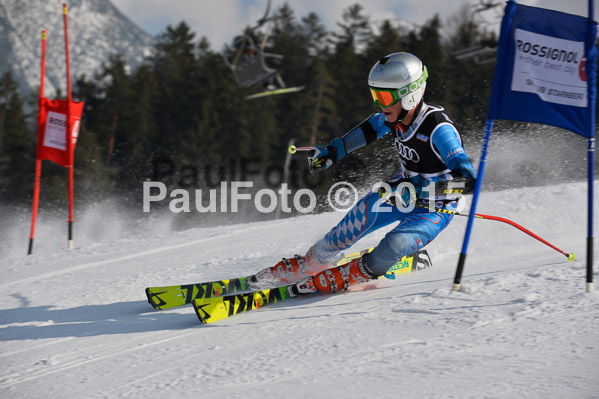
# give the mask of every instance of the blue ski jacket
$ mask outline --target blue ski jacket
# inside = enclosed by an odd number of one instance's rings
[[[463,148],[461,138],[453,122],[447,115],[443,107],[421,103],[418,108],[413,121],[407,128],[400,124],[393,125],[387,122],[383,113],[373,114],[348,133],[331,141],[330,145],[337,149],[337,161],[346,155],[379,139],[390,133],[394,134],[394,144],[402,163],[402,168],[389,181],[409,178],[416,187],[423,187],[432,182],[450,180],[456,177],[476,177],[476,173],[468,156]]]

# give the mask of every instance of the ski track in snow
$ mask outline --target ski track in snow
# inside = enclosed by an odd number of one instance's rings
[[[0,396],[4,398],[56,397],[77,398],[199,397],[256,398],[276,397],[495,398],[599,398],[599,302],[597,293],[584,293],[585,255],[585,198],[572,198],[571,193],[585,191],[584,183],[483,194],[479,212],[509,217],[565,250],[577,253],[578,260],[570,264],[563,256],[505,224],[476,220],[461,292],[450,291],[466,219],[459,218],[428,247],[435,267],[394,280],[380,280],[352,287],[349,292],[328,296],[302,298],[247,313],[210,325],[200,325],[191,307],[155,312],[145,300],[145,286],[187,283],[246,275],[280,259],[304,251],[342,217],[335,213],[232,226],[194,229],[169,235],[117,241],[50,254],[1,261],[0,354]],[[383,230],[361,240],[356,249],[372,246],[385,235]],[[533,203],[539,196],[545,198],[542,209]],[[568,202],[569,207],[556,212],[551,210]]]

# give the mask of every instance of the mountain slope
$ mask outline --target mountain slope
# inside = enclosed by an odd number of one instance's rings
[[[41,33],[43,29],[47,30],[46,79],[45,89],[48,96],[52,96],[58,88],[64,93],[66,92],[66,73],[62,1],[52,0],[1,0],[0,5],[0,53],[7,56],[0,57],[0,74],[11,70],[24,94],[39,87],[40,79]],[[77,76],[84,74],[89,77],[108,60],[109,55],[120,53],[131,68],[138,66],[151,51],[153,38],[144,32],[126,17],[108,0],[72,0],[67,2],[69,11],[68,17],[71,64],[71,76],[73,83]]]

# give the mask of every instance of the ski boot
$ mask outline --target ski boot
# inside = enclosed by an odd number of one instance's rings
[[[359,258],[354,259],[348,263],[322,271],[313,276],[309,276],[299,281],[295,284],[289,286],[287,290],[290,296],[297,296],[301,294],[307,294],[319,292],[326,293],[333,293],[341,289],[346,290],[352,285],[369,281],[376,278],[367,266],[364,256]]]
[[[314,284],[312,276],[308,276],[295,284],[287,287],[287,291],[289,296],[293,297],[297,296],[301,294],[309,294],[317,292],[317,290]]]
[[[322,271],[312,276],[308,276],[287,288],[289,295],[293,297],[302,294],[307,294],[319,292],[326,293],[333,293],[341,289],[346,290],[352,285],[369,281],[376,278],[373,273],[368,267],[364,256],[354,259],[348,263]]]
[[[296,255],[291,259],[284,258],[274,266],[265,268],[254,275],[248,278],[248,283],[250,287],[257,287],[262,283],[293,283],[310,273],[306,269],[306,264],[303,257],[299,255]]]
[[[320,272],[313,277],[313,284],[317,291],[325,293],[332,293],[341,290],[347,290],[352,285],[365,282],[377,278],[371,270],[367,267],[365,256],[354,259],[348,263],[328,269]]]
[[[305,256],[297,255],[290,259],[284,258],[274,266],[266,268],[253,275],[248,278],[248,285],[252,288],[258,288],[262,285],[269,285],[280,283],[293,283],[307,276],[314,276],[319,272],[329,267],[330,262],[320,259],[313,255],[315,247],[311,247]]]

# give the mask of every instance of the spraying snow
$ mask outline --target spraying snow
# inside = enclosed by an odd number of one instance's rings
[[[476,220],[461,293],[449,291],[465,226],[465,218],[455,217],[452,225],[428,247],[435,267],[391,281],[379,281],[358,285],[351,292],[313,298],[304,298],[261,309],[207,326],[200,326],[191,307],[155,312],[145,300],[145,286],[179,284],[247,275],[294,253],[301,253],[341,218],[341,214],[329,213],[277,220],[173,232],[147,230],[146,237],[123,238],[57,252],[1,261],[2,291],[0,342],[2,365],[0,391],[5,398],[47,397],[177,397],[193,394],[205,397],[304,397],[307,392],[314,397],[397,397],[524,398],[595,398],[599,388],[595,371],[598,366],[599,319],[597,293],[584,294],[585,252],[585,210],[584,183],[483,193],[479,211],[511,218],[579,257],[571,264],[558,253],[505,224]],[[358,243],[361,249],[375,244],[385,233],[379,231]]]

